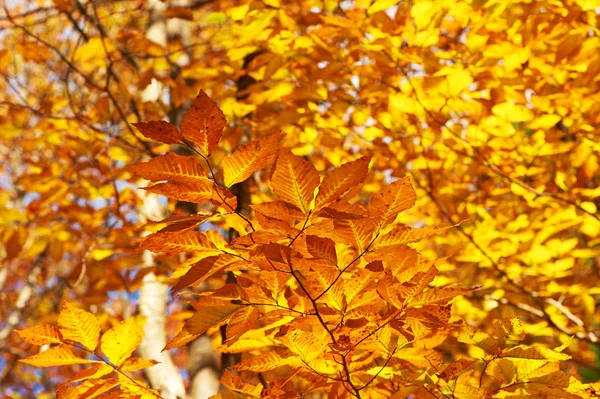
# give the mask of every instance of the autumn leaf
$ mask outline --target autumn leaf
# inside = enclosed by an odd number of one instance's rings
[[[326,174],[321,183],[315,201],[315,209],[318,210],[326,206],[335,200],[351,188],[360,184],[366,179],[369,164],[371,157],[363,157],[357,160],[342,165]]]
[[[68,301],[63,301],[58,318],[58,327],[62,335],[64,340],[70,340],[80,343],[89,350],[94,351],[98,343],[101,329],[97,318],[92,314],[76,307]]]
[[[136,357],[130,357],[121,365],[120,370],[123,371],[128,371],[132,372],[141,370],[146,368],[151,367],[159,363],[158,361],[152,359],[148,359]]]
[[[200,180],[198,181],[182,183],[172,182],[159,183],[151,186],[144,187],[145,190],[150,192],[168,197],[176,200],[195,203],[202,203],[210,200],[213,198],[215,189],[213,181],[207,180]]]
[[[209,328],[222,324],[235,312],[243,306],[235,304],[200,304],[196,309],[197,311],[190,319],[186,321],[186,327],[191,334],[202,334]]]
[[[271,163],[279,147],[280,133],[278,132],[259,140],[249,142],[241,146],[229,157],[223,160],[223,169],[225,186],[228,188],[249,178],[254,172],[263,168]]]
[[[195,231],[185,231],[180,233],[174,232],[157,233],[149,236],[140,244],[141,248],[155,252],[163,252],[169,254],[175,254],[187,252],[201,251],[204,257],[221,254],[221,251],[217,249],[211,239],[207,234]]]
[[[183,142],[182,137],[177,128],[170,123],[165,121],[151,121],[149,122],[142,122],[133,124],[145,137],[168,144],[182,144]]]
[[[322,238],[317,236],[311,235],[307,235],[306,240],[307,248],[310,254],[318,258],[322,258],[327,260],[333,264],[337,266],[337,257],[335,245],[334,241],[328,238]]]
[[[183,137],[197,144],[201,152],[204,156],[208,157],[221,138],[223,129],[226,125],[226,119],[224,114],[210,98],[201,90],[182,121],[180,130]]]
[[[99,363],[99,361],[85,359],[78,357],[74,354],[69,346],[65,344],[61,344],[38,354],[30,356],[24,359],[20,359],[21,362],[38,367],[48,367],[81,364],[90,364]]]
[[[38,326],[34,326],[20,331],[16,331],[19,336],[28,343],[39,346],[47,344],[62,343],[64,339],[59,329],[53,326],[49,325],[40,325]]]
[[[295,155],[290,151],[286,149],[281,149],[275,165],[275,170],[271,176],[270,183],[273,190],[282,200],[294,205],[298,208],[302,210],[305,215],[308,215],[314,196],[314,192],[320,182],[319,174],[313,165],[309,162]]]
[[[371,198],[368,209],[370,217],[378,220],[382,228],[394,222],[398,214],[414,206],[416,199],[416,195],[408,177],[397,180],[389,185]]]
[[[133,352],[142,341],[144,334],[141,328],[136,323],[134,319],[129,319],[120,323],[103,334],[100,344],[101,350],[111,363],[118,367],[122,365],[131,355]]]
[[[174,153],[169,153],[159,156],[147,162],[138,163],[127,168],[130,172],[142,178],[153,181],[169,180],[173,182],[185,184],[187,182],[196,183],[200,183],[208,178],[208,173],[199,163],[194,157],[181,156]]]

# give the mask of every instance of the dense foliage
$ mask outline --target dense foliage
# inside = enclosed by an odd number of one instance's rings
[[[282,1],[63,1],[6,3],[1,18],[0,83],[1,225],[0,383],[12,397],[49,397],[57,387],[59,397],[168,397],[146,371],[171,362],[185,373],[180,383],[189,393],[195,373],[191,363],[194,338],[206,333],[221,356],[220,384],[236,393],[220,393],[224,397],[294,397],[311,392],[337,397],[594,397],[599,386],[598,319],[600,239],[599,187],[600,63],[597,1]],[[150,287],[169,286],[173,295],[152,291],[169,305],[160,316],[168,339],[161,359],[144,357],[152,323],[143,305]],[[162,28],[163,42],[152,35]]]

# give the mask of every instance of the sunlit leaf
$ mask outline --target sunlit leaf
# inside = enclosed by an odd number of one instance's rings
[[[280,133],[275,133],[260,140],[249,142],[241,146],[229,157],[223,160],[223,169],[225,185],[229,187],[235,184],[243,181],[250,177],[253,173],[265,167],[272,162],[279,146],[280,137]]]

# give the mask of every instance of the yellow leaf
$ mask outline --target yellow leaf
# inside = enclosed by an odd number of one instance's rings
[[[142,330],[133,319],[123,321],[102,335],[100,347],[105,356],[116,366],[120,366],[126,360],[130,357],[133,352],[142,341],[144,334]]]
[[[414,307],[427,305],[434,304],[446,305],[450,301],[456,297],[467,293],[473,291],[473,289],[451,288],[432,288],[416,296],[409,300],[407,305]]]
[[[240,371],[244,371],[263,372],[271,370],[284,365],[301,365],[302,363],[301,359],[297,356],[285,356],[276,351],[270,351],[265,354],[247,359],[235,365],[233,369]]]
[[[70,383],[77,382],[86,380],[99,378],[109,374],[113,372],[115,369],[106,363],[102,362],[92,365],[91,367],[84,369],[77,373],[67,381]]]
[[[159,363],[158,361],[151,359],[141,358],[137,357],[133,357],[128,359],[121,365],[120,370],[123,371],[131,371],[129,372],[137,371],[142,369],[151,367]]]
[[[221,324],[225,322],[238,310],[244,306],[212,299],[209,297],[200,300],[194,304],[197,311],[190,319],[188,319],[180,331],[165,347],[162,351],[181,346],[193,340],[210,328]]]
[[[30,356],[24,359],[20,359],[21,362],[38,367],[48,367],[79,364],[86,364],[99,363],[99,361],[79,358],[74,354],[69,346],[65,344],[61,344],[38,354]]]
[[[545,115],[538,116],[527,125],[529,129],[546,129],[550,128],[554,126],[563,119],[558,115],[552,114],[547,114]]]
[[[235,261],[234,257],[227,255],[210,256],[203,259],[191,266],[187,273],[180,278],[176,284],[172,288],[173,292],[192,285],[199,285],[207,278]]]
[[[201,90],[191,107],[182,120],[180,130],[183,137],[197,144],[204,156],[210,155],[213,149],[217,144],[221,138],[223,129],[227,124],[225,116],[215,103]]]
[[[76,307],[68,301],[63,301],[59,315],[58,322],[58,326],[64,340],[69,340],[81,343],[85,347],[90,350],[94,351],[98,343],[101,328],[97,318],[92,314]]]
[[[290,151],[282,148],[275,164],[275,170],[271,177],[270,183],[273,190],[282,200],[294,205],[303,211],[307,215],[310,210],[310,206],[314,198],[314,192],[320,181],[319,175],[315,167],[309,162],[295,155]]]
[[[463,328],[458,337],[458,341],[479,347],[488,353],[494,355],[498,354],[500,347],[498,341],[488,334],[478,330],[475,327],[464,324]]]
[[[238,310],[244,306],[241,305],[228,303],[214,304],[209,303],[205,305],[201,302],[196,309],[198,311],[185,324],[187,329],[193,334],[202,334],[211,327],[219,325],[226,321]]]
[[[410,13],[416,25],[418,30],[422,30],[431,23],[436,12],[438,8],[433,1],[420,1],[413,5],[411,9]]]
[[[546,360],[551,361],[568,360],[572,358],[569,355],[556,351],[552,349],[540,346],[531,346],[519,345],[503,352],[501,356],[503,358],[515,358],[535,360]]]
[[[222,164],[225,184],[228,188],[235,184],[243,181],[250,177],[254,172],[263,168],[272,162],[279,146],[280,136],[279,132],[259,140],[249,142],[241,146],[229,157],[224,159]]]
[[[377,12],[386,10],[387,9],[393,6],[398,5],[398,1],[396,0],[375,0],[368,9],[367,11],[369,15],[371,15]]]
[[[285,336],[282,339],[287,347],[301,358],[304,362],[309,363],[322,355],[328,344],[327,340],[316,336],[313,333],[296,329],[290,332]]]
[[[527,122],[533,120],[534,116],[533,112],[524,106],[510,102],[499,103],[492,107],[492,113],[512,123],[519,122]]]
[[[370,156],[365,156],[354,161],[346,163],[328,173],[324,178],[319,187],[319,191],[315,201],[315,210],[321,209],[337,199],[349,190],[362,183],[367,176],[369,163],[371,158]]]
[[[35,326],[22,330],[16,332],[22,339],[31,344],[40,346],[46,344],[63,343],[63,337],[59,329],[53,326],[49,325],[38,325],[40,326]]]

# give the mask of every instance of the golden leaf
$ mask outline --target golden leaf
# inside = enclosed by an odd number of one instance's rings
[[[58,326],[64,340],[69,340],[81,343],[83,346],[92,351],[96,350],[101,330],[100,325],[96,317],[92,314],[76,307],[68,301],[63,301],[58,318]]]
[[[326,174],[320,185],[315,204],[315,209],[318,210],[323,208],[332,202],[336,200],[343,194],[352,188],[360,184],[365,180],[368,171],[368,167],[371,157],[365,156],[354,161],[346,163]]]
[[[79,364],[88,364],[99,363],[99,361],[79,358],[74,354],[69,346],[65,344],[61,344],[38,354],[30,356],[24,359],[20,359],[21,362],[38,367],[48,367]]]
[[[368,207],[369,216],[378,221],[380,226],[383,227],[393,223],[399,213],[414,206],[416,199],[416,195],[408,177],[405,177],[394,182],[372,197]]]
[[[64,339],[59,329],[56,327],[49,325],[38,325],[40,326],[35,326],[22,330],[16,332],[22,339],[31,344],[40,346],[47,344],[62,343]]]
[[[102,335],[100,347],[105,356],[116,366],[120,366],[126,360],[130,357],[133,352],[142,341],[144,334],[141,328],[136,323],[134,319],[130,319],[123,321]]]
[[[290,151],[282,148],[275,164],[275,170],[272,175],[270,180],[270,184],[274,192],[278,195],[280,199],[294,205],[301,210],[306,215],[309,213],[311,204],[314,198],[314,192],[320,181],[319,175],[315,167],[309,162],[295,155]]]

